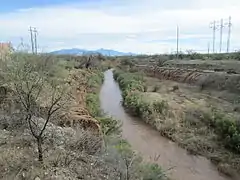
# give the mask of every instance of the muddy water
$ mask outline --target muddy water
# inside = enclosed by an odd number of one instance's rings
[[[190,155],[183,149],[179,147],[174,143],[163,137],[155,130],[148,125],[144,123],[140,120],[132,117],[126,113],[121,105],[122,96],[121,98],[121,92],[118,85],[114,80],[112,70],[105,71],[105,78],[104,83],[101,90],[100,95],[101,106],[104,111],[110,115],[123,122],[123,137],[127,139],[134,149],[142,155],[145,161],[155,162],[162,166],[165,170],[170,169],[172,170],[168,171],[168,176],[176,180],[227,180],[228,178],[220,175],[214,165],[212,165],[210,161],[203,157],[199,157]],[[159,156],[157,155],[161,155],[158,159],[153,157]]]

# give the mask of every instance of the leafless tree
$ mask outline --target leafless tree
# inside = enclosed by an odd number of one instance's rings
[[[23,63],[19,62],[21,63],[17,63],[12,72],[13,83],[12,84],[18,98],[21,103],[22,107],[22,112],[24,116],[25,122],[27,123],[31,133],[34,138],[36,139],[38,151],[38,157],[39,161],[43,162],[43,147],[42,149],[44,131],[46,130],[47,125],[54,113],[55,113],[63,106],[61,101],[63,97],[64,93],[64,88],[57,83],[55,79],[53,80],[49,77],[47,72],[44,72],[42,68],[37,67],[32,64],[27,62]],[[44,118],[35,118],[40,116]],[[44,105],[40,104],[45,101]],[[40,110],[44,108],[44,111]]]

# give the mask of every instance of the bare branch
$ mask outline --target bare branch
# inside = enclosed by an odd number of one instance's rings
[[[31,122],[31,118],[32,118],[31,114],[28,114],[26,118],[27,121],[29,125],[30,130],[33,136],[37,139],[38,137],[36,133],[34,132]]]
[[[47,114],[47,118],[43,127],[39,135],[39,136],[43,136],[42,135],[51,117],[55,112],[61,108],[61,106],[54,108],[55,105],[61,100],[62,96],[61,96],[55,100],[51,105],[49,109]]]

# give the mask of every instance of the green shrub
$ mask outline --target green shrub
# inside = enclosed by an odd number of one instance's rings
[[[168,105],[166,101],[157,101],[153,103],[153,106],[154,110],[161,114],[163,114],[165,110],[169,109],[168,108]]]
[[[141,93],[146,91],[144,83],[143,78],[141,75],[134,73],[126,73],[118,71],[114,71],[114,77],[119,83],[119,85],[122,91],[123,100],[123,104],[127,110],[129,110],[132,114],[142,118],[147,118],[147,119],[152,116],[151,115],[155,113],[164,114],[164,112],[168,109],[168,105],[167,102],[163,101],[158,101],[151,104],[143,100],[141,96]],[[158,85],[157,88],[159,88]]]
[[[121,130],[121,125],[118,120],[116,120],[110,117],[100,117],[98,118],[97,118],[101,125],[101,127],[103,134],[109,136],[109,135],[120,134]]]
[[[238,121],[222,113],[215,109],[212,109],[210,113],[204,113],[203,116],[203,121],[210,127],[214,128],[216,132],[219,136],[222,142],[223,140],[225,147],[230,149],[238,153],[240,153],[240,127]]]
[[[95,91],[100,87],[103,82],[104,78],[104,76],[102,72],[98,72],[95,74],[91,75],[88,79],[87,86]]]
[[[101,111],[99,107],[100,103],[98,95],[93,93],[89,93],[86,97],[86,104],[87,108],[92,116],[95,117],[101,116]]]
[[[142,168],[140,172],[142,174],[143,180],[152,180],[167,179],[167,178],[164,172],[161,167],[157,164],[147,164],[143,166],[142,167]]]

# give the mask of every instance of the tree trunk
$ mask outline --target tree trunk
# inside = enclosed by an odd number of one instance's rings
[[[38,156],[39,154],[38,160],[41,162],[43,162],[43,157],[42,144],[42,138],[40,137],[38,138],[37,138],[38,152]]]

